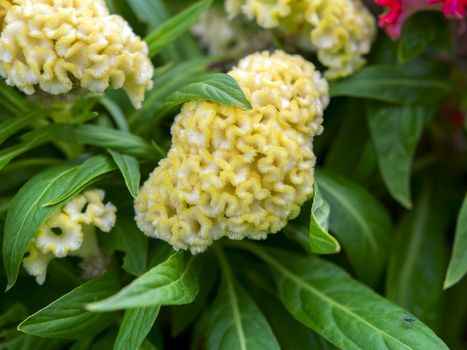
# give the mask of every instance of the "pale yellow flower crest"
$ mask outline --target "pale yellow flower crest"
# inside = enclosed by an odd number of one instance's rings
[[[304,201],[308,199],[313,190],[313,172],[315,157],[312,151],[312,138],[322,131],[322,114],[328,103],[328,85],[313,65],[299,56],[288,55],[280,50],[272,54],[265,52],[253,54],[243,59],[229,73],[238,83],[253,106],[251,111],[207,101],[193,101],[185,103],[172,128],[172,146],[166,159],[162,160],[141,189],[135,201],[136,220],[139,227],[146,235],[166,240],[176,249],[188,249],[193,253],[203,252],[215,240],[225,236],[231,239],[265,239],[269,233],[276,233],[286,225],[287,221],[297,216]]]
[[[350,75],[365,64],[364,55],[369,53],[371,45],[376,33],[376,21],[360,0],[226,0],[225,4],[226,10],[231,18],[241,13],[248,18],[254,20],[261,26],[265,28],[276,28],[282,32],[292,36],[296,42],[315,51],[321,63],[328,68],[324,75],[329,79],[334,79]]]
[[[0,76],[6,79],[7,84],[15,86],[27,94],[34,94],[38,89],[53,95],[70,94],[81,89],[93,93],[101,93],[109,87],[124,89],[135,107],[140,107],[146,90],[152,88],[153,67],[148,55],[147,45],[135,35],[127,22],[120,16],[110,14],[103,0],[14,0],[10,1],[0,0]]]
[[[88,191],[74,197],[49,217],[47,221],[42,225],[31,242],[28,251],[29,255],[23,259],[23,264],[27,272],[36,277],[37,283],[42,284],[45,280],[48,262],[55,258],[62,258],[70,255],[82,257],[84,259],[91,255],[97,262],[96,257],[103,258],[98,248],[94,227],[98,227],[101,231],[108,232],[115,226],[116,216],[116,207],[111,203],[103,203],[105,191],[97,189]]]

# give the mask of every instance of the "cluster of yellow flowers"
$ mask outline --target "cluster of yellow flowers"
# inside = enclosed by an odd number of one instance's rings
[[[47,221],[37,232],[28,249],[29,255],[23,259],[23,265],[28,273],[36,277],[36,281],[40,284],[44,283],[49,262],[56,257],[61,258],[71,255],[87,258],[95,254],[99,254],[95,232],[95,226],[104,232],[109,232],[115,224],[116,218],[116,207],[111,203],[104,204],[103,201],[106,193],[102,190],[90,190],[74,197],[61,208],[51,215]]]
[[[140,229],[148,235],[166,240],[176,249],[188,249],[193,253],[203,252],[215,240],[225,236],[232,239],[265,239],[268,233],[276,233],[285,226],[288,220],[297,216],[301,205],[313,191],[313,171],[315,159],[312,149],[312,138],[322,131],[322,114],[328,103],[328,85],[313,65],[299,56],[288,55],[280,50],[272,54],[265,52],[253,54],[243,59],[229,73],[238,83],[253,106],[250,110],[204,101],[193,101],[185,103],[172,128],[173,143],[166,159],[162,160],[141,189],[135,202],[136,220]]]
[[[375,20],[371,14],[359,0],[231,0],[226,0],[226,9],[231,18],[241,13],[251,20],[255,20],[261,26],[265,28],[277,28],[290,35],[308,36],[312,46],[317,52],[318,57],[322,64],[329,68],[324,75],[330,79],[348,76],[361,67],[365,62],[363,56],[370,51],[371,44],[376,32],[376,25]]]
[[[147,45],[133,33],[132,29],[122,17],[110,14],[104,0],[0,0],[0,74],[9,85],[15,86],[27,94],[34,94],[37,88],[50,94],[56,95],[69,93],[80,88],[95,93],[101,93],[110,86],[114,88],[124,88],[135,107],[140,107],[145,91],[152,87],[153,67],[147,55],[148,51]]]

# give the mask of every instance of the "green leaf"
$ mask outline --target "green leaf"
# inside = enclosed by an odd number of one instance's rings
[[[149,306],[151,307],[129,309],[125,311],[119,331],[113,349],[116,350],[139,349],[148,333],[151,329],[158,315],[160,306]]]
[[[123,251],[125,254],[122,267],[128,272],[136,276],[143,274],[146,270],[148,250],[148,240],[137,227],[133,218],[120,215],[113,230],[115,237],[117,249]]]
[[[131,129],[139,133],[147,132],[148,126],[148,122],[152,126],[155,109],[160,109],[165,99],[177,90],[188,84],[205,72],[208,66],[217,60],[211,57],[204,57],[187,61],[176,65],[167,69],[164,68],[158,75],[157,70],[154,78],[158,83],[147,95],[141,108],[133,112],[129,117],[129,121]]]
[[[119,281],[115,272],[110,272],[105,275],[97,279],[85,283],[71,291],[29,317],[18,326],[19,330],[26,333],[43,337],[54,338],[78,339],[84,337],[88,337],[98,333],[108,326],[114,320],[115,313],[98,314],[89,312],[83,308],[88,303],[110,295],[119,289]]]
[[[418,106],[396,106],[371,104],[367,114],[369,126],[373,142],[378,155],[378,161],[382,177],[385,184],[392,197],[408,209],[412,206],[410,195],[410,178],[412,162],[415,151],[422,134],[425,125],[429,118],[433,115],[434,109]]]
[[[446,263],[447,250],[443,241],[443,232],[440,220],[443,215],[435,206],[434,195],[431,194],[431,185],[426,184],[413,210],[405,213],[397,230],[394,242],[390,250],[386,283],[386,296],[399,305],[411,311],[419,318],[431,325],[436,325],[439,314],[439,304],[442,291],[442,286]]]
[[[223,281],[219,293],[214,302],[210,310],[209,331],[207,339],[207,350],[228,350],[232,349],[251,350],[271,350],[280,349],[279,345],[269,325],[259,309],[251,298],[236,282],[224,254],[220,249],[216,250],[222,269]]]
[[[227,74],[220,73],[207,74],[184,86],[169,96],[161,107],[156,110],[155,115],[160,117],[174,111],[178,107],[184,103],[193,100],[204,100],[221,103],[245,109],[252,109],[251,105],[235,80]]]
[[[53,206],[61,203],[70,198],[77,193],[93,182],[101,176],[110,172],[116,169],[115,165],[107,156],[101,155],[97,155],[88,159],[76,168],[74,176],[71,178],[69,186],[63,188],[62,192],[44,205],[47,206]]]
[[[195,298],[198,293],[198,276],[200,268],[200,261],[190,254],[178,252],[170,256],[167,261],[158,265],[136,279],[118,293],[106,299],[87,305],[88,310],[100,312],[129,308],[144,307],[158,305],[177,305],[191,303]]]
[[[20,130],[26,127],[31,124],[42,116],[42,114],[35,111],[36,112],[29,113],[22,116],[18,116],[7,120],[1,123],[0,124],[0,144]]]
[[[69,142],[87,145],[91,145],[114,150],[118,152],[124,153],[147,159],[157,159],[165,155],[165,153],[161,153],[158,148],[139,136],[122,131],[97,125],[87,124],[85,125],[72,126],[68,125],[57,125],[49,126],[50,132],[61,141],[71,143]]]
[[[373,99],[385,102],[405,104],[417,103],[422,104],[431,104],[435,103],[441,98],[450,92],[450,86],[445,82],[427,77],[413,76],[408,75],[404,70],[396,66],[375,65],[366,67],[350,77],[346,79],[337,81],[331,85],[330,90],[331,97],[342,96],[348,96]]]
[[[13,88],[7,85],[2,78],[0,81],[0,105],[6,108],[8,112],[12,114],[19,115],[24,114],[30,106],[27,102],[24,97]]]
[[[0,170],[4,168],[10,161],[22,154],[32,149],[49,141],[50,140],[50,136],[47,130],[43,129],[39,129],[39,130],[22,135],[26,140],[19,144],[3,149],[0,153]]]
[[[407,315],[407,311],[391,303],[374,292],[369,288],[353,279],[343,270],[334,264],[318,258],[302,257],[297,255],[274,250],[265,250],[253,245],[248,245],[248,250],[260,257],[271,266],[277,285],[279,296],[282,302],[293,316],[302,323],[318,333],[341,349],[352,350],[368,349],[375,350],[399,350],[403,349],[418,350],[439,350],[448,348],[430,329],[421,322],[417,320],[410,329],[404,323],[402,318]]]
[[[466,195],[463,202],[457,221],[454,245],[446,276],[444,283],[444,289],[448,288],[460,281],[467,271],[467,195]]]
[[[118,167],[124,177],[125,183],[129,191],[133,198],[136,198],[139,190],[141,176],[140,171],[139,164],[136,158],[130,155],[123,154],[110,150],[109,151],[115,163]]]
[[[415,58],[434,41],[441,28],[445,22],[442,14],[435,11],[421,11],[413,14],[408,18],[405,21],[402,28],[402,33],[399,41],[398,50],[398,57],[401,62],[406,62]]]
[[[3,253],[4,265],[8,279],[7,289],[11,288],[15,283],[21,262],[24,254],[31,240],[39,228],[47,219],[59,206],[43,206],[64,191],[69,185],[76,172],[76,166],[72,164],[66,165],[49,168],[30,179],[18,192],[13,199],[7,214],[4,231],[3,248]]]
[[[315,184],[313,203],[311,211],[309,235],[310,251],[317,254],[331,254],[339,252],[341,248],[339,243],[333,236],[328,233],[330,209],[329,205],[323,198],[320,192],[317,184]]]
[[[213,0],[202,0],[184,10],[175,16],[174,16],[147,36],[146,41],[148,45],[150,57],[154,57],[160,50],[178,38],[187,31],[203,12],[209,8]]]
[[[317,176],[318,184],[324,198],[329,204],[331,209],[330,218],[330,230],[339,238],[349,260],[354,268],[359,279],[371,285],[377,282],[383,270],[387,255],[387,248],[392,227],[389,215],[383,206],[368,192],[362,187],[340,176],[328,172],[318,171]]]
[[[129,132],[129,128],[124,114],[120,108],[118,104],[111,99],[106,97],[101,97],[100,102],[107,110],[110,114],[115,123],[121,131]]]

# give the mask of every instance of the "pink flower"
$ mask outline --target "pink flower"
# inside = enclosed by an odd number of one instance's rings
[[[415,12],[427,9],[441,9],[448,18],[460,19],[465,17],[465,15],[467,4],[467,0],[374,0],[380,7],[386,7],[387,11],[379,17],[379,26],[385,30],[388,35],[394,38],[398,38],[401,33],[401,29],[404,22],[409,16]]]

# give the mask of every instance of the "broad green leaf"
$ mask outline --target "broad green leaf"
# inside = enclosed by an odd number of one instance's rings
[[[137,227],[133,218],[120,215],[113,230],[116,237],[112,239],[116,242],[117,249],[123,251],[125,254],[122,267],[128,272],[136,276],[143,274],[146,270],[148,250],[148,240]]]
[[[343,270],[334,264],[318,258],[305,257],[275,250],[262,250],[257,246],[249,245],[249,250],[260,257],[271,266],[277,285],[279,297],[290,313],[303,324],[320,334],[329,341],[341,349],[352,350],[368,349],[375,350],[439,350],[448,348],[431,330],[420,321],[416,321],[411,328],[407,328],[402,319],[408,312],[390,302],[377,294],[369,288],[352,278]]]
[[[415,103],[424,104],[431,104],[435,103],[441,98],[450,92],[450,86],[445,82],[439,80],[417,76],[411,76],[397,66],[379,66],[375,65],[366,67],[349,78],[337,81],[331,85],[330,90],[331,97],[340,96],[348,96],[373,99],[385,102],[405,104]]]
[[[339,252],[341,248],[339,243],[333,236],[328,233],[330,209],[329,205],[323,198],[320,192],[317,184],[315,184],[313,202],[310,219],[309,238],[310,249],[312,253],[321,254],[331,254]]]
[[[399,41],[398,50],[398,54],[400,62],[406,62],[415,58],[434,41],[440,29],[445,22],[442,14],[437,11],[421,11],[413,14],[408,18],[405,21],[402,28],[402,33]]]
[[[52,134],[60,140],[64,142],[70,142],[87,145],[91,145],[114,150],[118,152],[124,153],[147,159],[157,159],[166,154],[161,154],[160,150],[144,139],[138,136],[122,131],[96,125],[87,124],[78,126],[62,125],[54,125],[49,127]]]
[[[147,95],[141,108],[133,112],[128,118],[131,129],[139,133],[147,131],[148,125],[154,115],[154,111],[162,105],[164,100],[171,94],[188,83],[194,80],[194,78],[202,74],[214,60],[212,57],[204,57],[184,62],[164,70],[157,74],[157,69],[154,78],[158,83]]]
[[[124,177],[125,183],[129,191],[133,198],[136,198],[138,191],[139,191],[141,175],[140,172],[139,164],[136,158],[130,155],[123,154],[110,150],[109,151],[115,163],[118,167]]]
[[[98,333],[110,324],[116,315],[113,313],[92,313],[85,310],[85,305],[98,299],[106,297],[118,290],[119,286],[119,281],[115,272],[110,272],[105,275],[97,279],[85,283],[71,291],[29,317],[18,326],[19,330],[26,333],[43,337],[55,338],[76,339],[93,335]]]
[[[88,305],[87,310],[101,312],[129,308],[133,308],[160,305],[177,305],[191,303],[195,298],[198,293],[198,277],[200,266],[200,261],[190,254],[178,252],[172,255],[163,263],[158,265],[136,279],[116,294],[108,298]]]
[[[15,117],[7,120],[1,123],[0,124],[0,144],[20,130],[28,126],[41,117],[41,113],[36,112],[32,112],[24,115]]]
[[[128,0],[127,2],[139,20],[147,25],[152,29],[159,27],[168,17],[165,8],[162,3],[158,0]]]
[[[3,253],[4,265],[8,279],[7,289],[11,288],[15,283],[21,262],[24,254],[31,240],[39,228],[46,220],[59,206],[43,206],[64,191],[69,185],[76,172],[76,165],[70,164],[66,165],[49,168],[30,179],[18,192],[13,199],[7,214],[4,231],[3,248]]]
[[[395,106],[378,104],[371,104],[367,116],[370,130],[373,142],[378,155],[379,166],[383,180],[392,197],[408,209],[412,206],[410,192],[410,178],[412,162],[416,147],[420,139],[425,125],[428,120],[433,115],[434,109],[418,106]]]
[[[447,250],[443,241],[442,224],[440,220],[442,213],[434,207],[438,200],[434,201],[434,196],[430,193],[430,189],[426,186],[413,209],[404,215],[396,233],[394,242],[390,249],[386,282],[386,296],[399,305],[411,311],[419,318],[431,325],[436,325],[439,312],[439,304],[442,292],[442,285],[446,264]]]
[[[209,8],[213,0],[202,0],[187,8],[180,13],[170,19],[156,29],[145,38],[148,45],[150,57],[154,57],[160,50],[178,38],[187,31],[203,12]]]
[[[24,153],[38,146],[48,142],[50,140],[50,136],[47,130],[43,129],[25,134],[31,137],[24,137],[27,139],[19,144],[4,149],[0,151],[0,170],[6,166],[10,161]]]
[[[377,282],[383,270],[387,255],[387,249],[392,231],[391,219],[383,206],[368,192],[362,187],[340,176],[324,171],[317,171],[317,178],[318,184],[324,199],[329,203],[331,210],[329,223],[331,232],[337,236],[342,244],[348,258],[360,279],[371,285]]]
[[[21,334],[5,342],[0,342],[0,350],[59,350],[63,349],[66,343],[62,340],[58,339],[52,339],[42,338],[25,334]]]
[[[125,311],[113,349],[116,350],[139,349],[148,333],[151,329],[158,315],[160,306],[149,306],[151,307],[129,309]]]
[[[444,283],[444,289],[449,288],[461,280],[467,271],[467,196],[466,194],[461,209],[458,216],[453,250]]]
[[[227,260],[223,253],[220,249],[216,251],[222,270],[223,280],[218,294],[210,310],[209,331],[207,339],[207,350],[228,350],[232,349],[249,350],[271,350],[280,349],[279,345],[269,325],[261,312],[251,298],[235,280]]]
[[[74,175],[69,182],[69,186],[63,188],[62,192],[44,205],[46,206],[53,206],[63,202],[82,190],[101,176],[110,172],[116,169],[116,165],[106,156],[102,155],[97,155],[88,159],[76,168]]]
[[[204,100],[221,103],[250,110],[251,105],[240,88],[235,80],[227,74],[221,73],[210,73],[212,74],[207,74],[184,86],[169,96],[164,103],[155,113],[156,117],[160,117],[175,110],[179,106],[188,101],[195,100]]]

